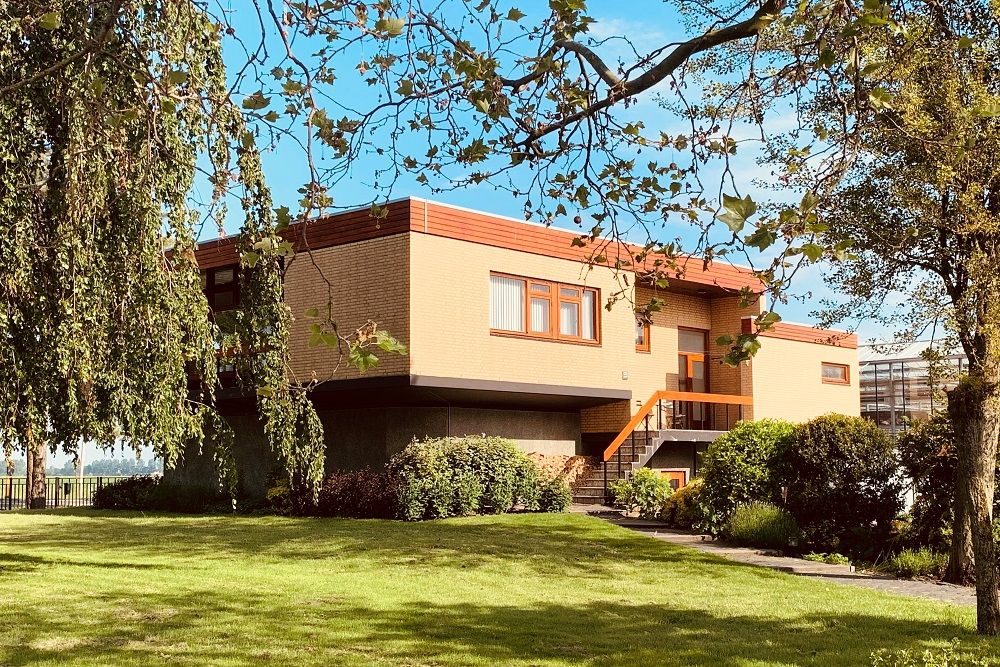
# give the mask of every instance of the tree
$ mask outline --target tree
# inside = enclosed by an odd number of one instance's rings
[[[16,447],[27,453],[32,506],[44,506],[45,451],[60,447],[71,453],[85,440],[111,447],[120,439],[137,451],[148,445],[170,466],[190,443],[199,443],[209,429],[222,441],[225,428],[213,410],[216,375],[216,339],[193,254],[200,215],[190,198],[202,158],[207,161],[217,218],[234,184],[246,211],[241,240],[256,253],[255,262],[244,261],[246,303],[231,350],[239,350],[244,381],[257,392],[276,449],[284,455],[290,474],[315,486],[315,421],[284,375],[286,315],[278,297],[283,249],[252,136],[246,131],[240,110],[230,100],[222,61],[219,25],[193,3],[83,2],[0,2],[0,199],[0,436],[8,460]],[[289,434],[304,435],[308,436],[289,444]]]
[[[958,461],[952,575],[963,580],[968,574],[966,537],[971,541],[977,590],[978,629],[987,635],[1000,633],[1000,603],[992,529],[997,442],[1000,429],[1000,243],[1000,119],[1000,51],[996,43],[997,7],[988,3],[960,2],[932,6],[910,24],[907,39],[867,45],[861,49],[870,58],[893,63],[875,91],[882,111],[859,129],[867,151],[850,172],[838,194],[823,203],[831,239],[852,244],[859,259],[840,266],[833,283],[853,299],[827,311],[829,318],[877,316],[891,298],[901,293],[908,298],[895,320],[907,323],[911,332],[920,332],[936,323],[947,327],[968,356],[968,372],[948,395],[948,410],[954,430]]]

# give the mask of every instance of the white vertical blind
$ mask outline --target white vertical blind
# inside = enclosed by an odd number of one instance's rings
[[[537,333],[548,333],[551,331],[550,326],[550,300],[546,298],[541,298],[533,297],[531,300],[531,331]]]
[[[595,292],[588,290],[584,290],[582,297],[582,337],[586,340],[596,340],[596,311]]]
[[[521,332],[525,332],[525,282],[519,279],[490,275],[490,327],[499,330]]]
[[[571,302],[560,302],[559,330],[562,335],[571,336],[575,337],[579,336],[579,304]]]

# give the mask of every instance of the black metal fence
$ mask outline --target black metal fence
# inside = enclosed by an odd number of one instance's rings
[[[86,507],[92,504],[94,493],[100,488],[110,483],[128,477],[126,476],[85,476],[81,477],[46,477],[46,508],[75,507]],[[0,476],[0,510],[25,509],[27,490],[27,479],[22,476]]]

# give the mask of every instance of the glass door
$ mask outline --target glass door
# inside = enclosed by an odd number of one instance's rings
[[[707,340],[708,332],[701,330],[679,329],[678,388],[681,392],[709,393],[707,361]],[[683,403],[683,415],[681,428],[701,430],[708,428],[708,409],[705,403],[691,401]]]

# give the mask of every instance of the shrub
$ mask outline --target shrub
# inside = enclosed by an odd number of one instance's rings
[[[858,417],[827,415],[812,420],[796,428],[792,438],[787,439],[775,458],[775,479],[787,488],[786,510],[794,517],[809,543],[826,551],[838,550],[855,556],[871,556],[878,553],[888,540],[892,522],[900,509],[902,485],[897,474],[898,465],[891,439],[871,421]]]
[[[394,518],[397,513],[397,504],[398,484],[396,478],[387,471],[364,470],[331,473],[324,478],[319,494],[316,510],[316,515],[328,517],[371,518],[386,519]]]
[[[878,569],[883,572],[903,578],[932,577],[938,578],[942,576],[947,566],[948,555],[935,552],[925,547],[920,549],[905,549],[895,556],[879,565]]]
[[[803,559],[810,561],[836,565],[847,565],[851,562],[848,557],[838,553],[819,553],[811,552],[803,556]]]
[[[720,531],[736,507],[755,501],[775,501],[777,494],[777,487],[772,474],[774,455],[791,436],[795,428],[793,424],[779,420],[762,419],[758,421],[737,423],[732,429],[714,441],[703,455],[701,472],[704,484],[699,495],[699,502],[705,529],[714,534]]]
[[[538,510],[544,512],[565,512],[572,502],[572,492],[564,476],[559,475],[545,479],[542,479],[539,485],[539,489]]]
[[[628,512],[638,511],[642,518],[652,519],[657,518],[666,500],[673,492],[668,480],[649,468],[641,468],[633,472],[630,477],[612,482],[609,487],[615,505],[623,508]]]
[[[439,438],[413,442],[392,458],[387,470],[397,479],[397,516],[407,520],[429,519],[480,513],[507,513],[518,504],[529,510],[537,510],[539,505],[539,475],[536,465],[508,439],[482,436],[468,436],[463,438]]]
[[[160,477],[146,476],[136,476],[115,481],[104,486],[95,492],[92,506],[96,509],[141,510],[154,510],[189,513],[198,513],[210,511],[232,511],[232,501],[218,491],[195,486],[172,484]]]
[[[152,492],[161,482],[161,477],[143,476],[137,476],[117,480],[105,485],[95,491],[92,502],[92,508],[106,510],[135,510],[150,509],[150,497]]]
[[[795,521],[790,515],[771,503],[758,501],[739,506],[730,515],[723,532],[724,536],[738,544],[763,548],[787,548],[799,539],[800,532]]]
[[[693,480],[670,495],[664,502],[659,513],[659,518],[673,528],[687,530],[703,524],[703,516],[700,509],[699,498],[703,488],[703,479],[699,477]]]
[[[951,426],[946,414],[937,414],[929,421],[911,423],[906,431],[898,437],[896,445],[901,467],[914,486],[915,501],[909,513],[911,518],[909,529],[905,533],[906,541],[914,547],[927,546],[937,550],[946,550],[949,544],[953,518],[953,508],[957,458]]]

